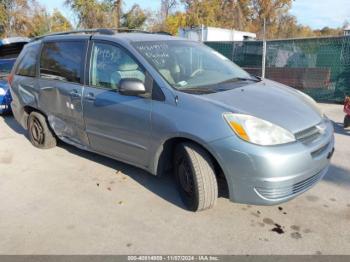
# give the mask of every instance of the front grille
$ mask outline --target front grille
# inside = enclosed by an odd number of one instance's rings
[[[290,197],[298,194],[310,188],[317,182],[322,178],[323,173],[321,170],[319,173],[295,184],[288,186],[276,188],[261,188],[257,187],[256,190],[260,195],[267,199],[274,199],[272,200],[281,199],[286,197]]]
[[[301,142],[306,144],[311,142],[317,139],[321,134],[319,130],[316,126],[312,126],[314,127],[311,127],[296,133],[295,136],[296,140],[300,141]]]

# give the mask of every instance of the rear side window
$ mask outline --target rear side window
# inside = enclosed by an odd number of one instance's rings
[[[36,77],[36,64],[40,45],[38,44],[34,44],[29,46],[28,46],[23,50],[24,54],[23,55],[20,59],[20,61],[17,67],[16,72],[17,75],[32,77]]]
[[[69,41],[63,42],[48,42],[44,43],[41,54],[40,63],[40,76],[43,78],[54,79],[64,81],[80,83],[82,78],[83,59],[85,51],[86,42],[82,41]]]

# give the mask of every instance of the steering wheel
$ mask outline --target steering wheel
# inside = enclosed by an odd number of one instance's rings
[[[195,76],[200,73],[203,73],[205,71],[201,68],[199,68],[195,70],[190,76],[191,78]]]

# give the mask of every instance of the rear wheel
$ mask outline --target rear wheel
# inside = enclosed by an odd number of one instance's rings
[[[350,126],[350,116],[348,115],[347,114],[344,118],[344,128],[346,128]]]
[[[211,208],[215,205],[218,195],[218,186],[212,161],[209,155],[203,148],[191,143],[181,143],[176,147],[174,161],[174,168],[175,176],[182,200],[187,207],[192,211],[199,211]]]
[[[42,149],[47,149],[55,147],[57,143],[56,139],[53,133],[50,129],[47,123],[45,116],[38,112],[31,112],[29,116],[28,123],[28,127],[29,137],[32,144],[36,147]]]

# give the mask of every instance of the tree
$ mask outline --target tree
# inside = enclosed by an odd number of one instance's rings
[[[141,28],[145,22],[147,18],[147,16],[146,12],[142,9],[141,9],[139,5],[136,4],[132,6],[132,7],[129,11],[122,15],[121,23],[121,27],[129,28],[130,29],[134,29]]]
[[[147,20],[148,24],[148,28],[150,31],[157,32],[162,32],[160,31],[166,32],[170,32],[170,31],[167,25],[167,20],[172,14],[173,9],[177,6],[178,2],[177,0],[161,0],[161,6],[159,11],[151,13],[151,15]]]
[[[50,16],[46,9],[35,0],[10,0],[12,1],[3,0],[0,6],[0,20],[2,32],[1,37],[18,36],[25,36],[32,37],[45,34],[51,31],[64,31],[72,28],[69,22],[58,10],[54,10],[53,14]]]
[[[221,14],[219,17],[221,26],[228,28],[234,28],[238,30],[245,30],[249,21],[249,19],[251,12],[249,4],[251,2],[248,0],[223,0],[221,4]]]
[[[343,29],[341,28],[333,28],[325,27],[319,30],[315,30],[314,33],[317,36],[338,36],[343,34]]]
[[[272,36],[273,38],[278,39],[283,39],[301,37],[310,37],[314,35],[314,33],[310,27],[306,26],[299,25],[295,16],[293,16],[287,13],[280,16],[277,20],[277,24],[275,29],[275,33]]]
[[[180,12],[176,12],[175,14],[171,15],[168,16],[165,22],[165,25],[166,29],[162,31],[165,31],[173,35],[175,35],[178,33],[178,29],[186,26],[186,16],[184,13]]]
[[[87,28],[109,27],[113,27],[113,18],[112,14],[113,6],[113,2],[109,0],[100,1],[94,0],[66,0],[65,3],[68,6],[77,14],[78,20],[78,27]]]
[[[262,37],[263,31],[264,19],[266,22],[266,38],[274,38],[274,35],[276,35],[278,29],[279,23],[278,23],[280,18],[287,14],[291,7],[292,0],[251,0],[251,21],[249,29],[254,32],[258,33],[258,37]]]
[[[94,0],[66,0],[65,3],[67,5],[77,14],[78,20],[78,27],[87,28],[97,28],[126,27],[132,29],[138,28],[142,26],[147,19],[148,13],[142,9],[137,4],[133,5],[130,10],[123,14],[122,13],[122,0],[100,0],[102,1]]]
[[[191,27],[194,26],[206,25],[207,26],[220,26],[219,18],[221,9],[221,2],[223,1],[217,0],[182,0],[183,5],[184,4],[186,12],[186,24]]]
[[[48,25],[48,15],[46,9],[40,5],[34,0],[16,0],[8,1],[2,1],[1,10],[1,17],[2,37],[14,36],[18,35],[23,36],[34,36],[39,35],[45,33],[49,30]]]
[[[168,17],[173,8],[175,8],[177,4],[177,0],[161,0],[161,16],[163,21],[165,21]]]
[[[168,11],[173,8],[171,0],[162,0],[161,8],[150,21],[150,28],[154,31],[166,31],[176,35],[179,26],[184,27],[197,27],[202,25],[247,31],[257,33],[258,39],[263,37],[263,31],[264,19],[266,22],[266,37],[269,39],[288,38],[333,35],[340,35],[340,29],[324,28],[320,30],[313,30],[307,26],[300,25],[295,17],[289,13],[293,0],[180,0],[176,2],[183,7],[183,11],[179,11],[174,14]]]
[[[234,28],[240,30],[245,30],[250,19],[251,11],[250,0],[181,0],[184,5],[186,13],[186,22],[188,27],[204,25],[209,26],[216,26],[226,28]]]
[[[59,10],[55,9],[54,9],[52,14],[50,17],[50,23],[49,21],[50,27],[50,31],[54,32],[58,32],[67,31],[72,29],[72,25],[71,24],[67,19],[67,18],[63,16]]]
[[[47,13],[46,9],[41,6],[36,4],[33,8],[33,16],[31,20],[29,32],[26,34],[31,37],[42,35],[51,32],[59,32],[71,30],[72,26],[68,20],[63,16],[59,10],[54,9],[51,15]]]
[[[27,19],[31,22],[28,23],[28,32],[25,34],[30,37],[33,37],[45,34],[49,32],[50,32],[50,17],[45,8],[36,3],[34,3],[34,4],[31,8],[29,16]]]
[[[2,34],[4,34],[7,26],[9,22],[9,19],[8,12],[10,8],[10,4],[13,2],[9,0],[1,0],[0,3],[0,29]]]

